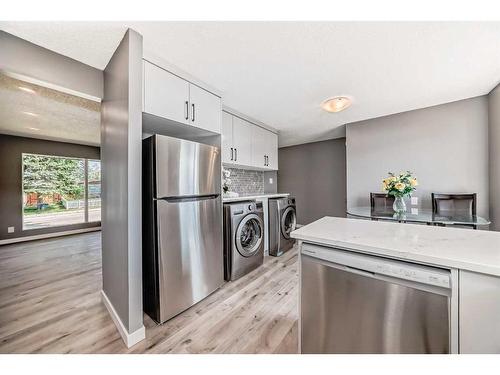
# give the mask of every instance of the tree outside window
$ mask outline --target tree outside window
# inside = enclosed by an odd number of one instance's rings
[[[23,216],[23,229],[33,229],[53,226],[83,223],[87,221],[100,221],[100,161],[77,158],[72,158],[31,154],[23,154],[23,195],[24,199]],[[86,191],[90,185],[85,181],[92,181],[92,199],[87,199],[90,191]],[[94,193],[98,183],[98,195]],[[91,203],[92,215],[88,210]]]

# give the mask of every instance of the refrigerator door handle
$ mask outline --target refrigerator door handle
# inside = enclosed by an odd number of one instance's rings
[[[155,200],[162,200],[170,203],[185,202],[201,201],[204,200],[215,199],[219,197],[219,194],[211,194],[207,195],[185,196],[172,197],[168,197],[158,198]]]

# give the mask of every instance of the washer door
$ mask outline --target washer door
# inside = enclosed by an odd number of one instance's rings
[[[290,239],[290,233],[294,230],[296,229],[296,212],[295,207],[291,206],[288,206],[284,211],[281,217],[281,230],[282,234],[285,239]]]
[[[263,227],[261,218],[255,214],[249,214],[242,219],[237,228],[235,241],[237,250],[242,256],[246,257],[250,257],[257,253],[262,242],[263,238]]]

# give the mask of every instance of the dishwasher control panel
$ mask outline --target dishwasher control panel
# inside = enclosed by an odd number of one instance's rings
[[[378,256],[356,253],[351,251],[326,247],[304,243],[302,246],[302,254],[336,264],[344,267],[348,270],[359,273],[377,274],[444,288],[451,288],[451,274],[449,270],[442,269],[434,267],[385,258]]]

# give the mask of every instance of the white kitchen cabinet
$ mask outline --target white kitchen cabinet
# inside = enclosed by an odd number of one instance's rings
[[[222,149],[222,162],[228,164],[233,164],[234,155],[233,140],[233,115],[232,115],[224,111],[222,113],[221,141]]]
[[[254,125],[238,117],[233,116],[233,133],[234,163],[240,165],[252,165],[252,129]]]
[[[144,85],[143,108],[144,112],[179,122],[187,124],[189,117],[189,83],[165,70],[145,61],[144,64]]]
[[[265,169],[274,170],[278,170],[278,150],[277,135],[274,133],[258,126],[254,126],[252,139],[253,145],[253,158],[252,158],[254,166]]]
[[[223,111],[222,118],[222,159],[223,163],[237,166],[263,170],[278,170],[278,142],[276,134],[239,117]]]
[[[460,353],[467,354],[496,354],[500,353],[500,326],[499,322],[500,310],[500,277],[461,270],[459,272],[459,327]]]
[[[221,98],[204,89],[185,80],[147,61],[144,61],[144,80],[143,103],[143,111],[166,119],[193,126],[219,134],[221,133]]]
[[[266,154],[269,147],[268,142],[269,144],[268,137],[270,132],[258,126],[253,126],[252,131],[252,165],[256,167],[262,168],[266,168],[267,162]]]
[[[268,142],[266,151],[267,161],[267,168],[271,169],[272,170],[278,170],[278,138],[277,134],[270,132],[269,133],[268,138],[267,136]]]
[[[189,84],[189,96],[190,114],[189,121],[191,125],[220,134],[221,132],[221,99],[215,95],[193,84]]]

